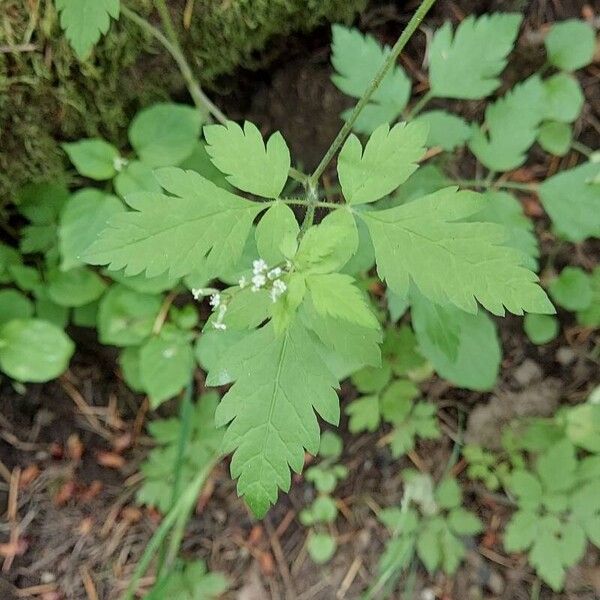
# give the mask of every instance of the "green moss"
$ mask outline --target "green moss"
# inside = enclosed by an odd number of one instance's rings
[[[140,106],[181,93],[184,86],[178,71],[163,49],[143,34],[136,25],[122,17],[98,45],[89,61],[82,63],[77,60],[61,32],[52,0],[3,0],[0,21],[0,46],[19,46],[18,52],[0,53],[0,200],[11,200],[15,191],[23,183],[51,178],[63,169],[64,158],[57,141],[99,134],[119,145],[125,143],[126,129],[131,116]],[[326,21],[348,21],[366,4],[366,0],[171,0],[173,17],[180,29],[183,46],[201,82],[207,86],[218,76],[241,66],[251,68],[257,65],[257,57],[273,36],[285,36],[294,31],[307,31]],[[126,3],[141,15],[153,17],[152,0],[131,0]],[[185,7],[192,7],[191,17],[185,25]]]

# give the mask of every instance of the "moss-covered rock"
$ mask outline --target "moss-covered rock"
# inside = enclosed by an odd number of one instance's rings
[[[51,178],[63,169],[64,157],[56,141],[100,134],[118,144],[123,143],[127,124],[132,114],[142,105],[179,93],[183,88],[183,82],[174,64],[164,50],[142,32],[139,27],[122,16],[97,46],[90,60],[83,62],[77,60],[60,30],[57,14],[52,0],[2,0],[0,19],[0,128],[0,202],[11,200],[15,189],[25,182]],[[218,76],[230,72],[238,66],[251,67],[258,65],[257,57],[273,36],[284,36],[296,31],[308,31],[326,21],[348,21],[366,4],[366,0],[171,0],[170,5],[187,55],[200,81],[207,86]],[[124,0],[129,7],[145,17],[154,18],[151,0]]]

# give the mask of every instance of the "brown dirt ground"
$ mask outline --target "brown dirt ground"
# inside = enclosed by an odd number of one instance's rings
[[[0,558],[5,555],[0,583],[0,599],[39,598],[46,600],[116,600],[161,517],[154,512],[136,508],[133,497],[140,480],[136,470],[149,445],[142,431],[146,415],[143,399],[132,395],[120,379],[111,349],[99,347],[86,331],[71,332],[82,344],[69,372],[57,382],[29,386],[19,394],[6,379],[0,386],[0,511],[14,518],[0,524]],[[505,353],[501,377],[492,395],[456,389],[435,377],[423,385],[423,394],[440,405],[440,418],[446,435],[437,443],[421,443],[410,457],[395,462],[378,442],[384,433],[351,437],[342,423],[345,448],[342,460],[352,475],[336,490],[341,516],[332,528],[340,548],[326,567],[315,567],[306,555],[306,532],[296,517],[312,497],[311,487],[297,476],[290,495],[283,495],[263,522],[255,522],[236,494],[224,460],[213,472],[205,495],[187,529],[183,550],[185,556],[206,558],[211,569],[226,572],[234,584],[227,598],[239,600],[306,600],[357,599],[372,580],[386,535],[374,516],[373,508],[398,504],[402,495],[401,469],[416,465],[439,477],[451,458],[455,439],[464,432],[465,417],[476,405],[484,414],[491,397],[540,402],[539,386],[552,381],[561,403],[580,402],[599,380],[598,334],[578,329],[569,314],[561,313],[561,337],[540,349],[524,339],[519,319],[509,317],[499,324]],[[328,32],[324,29],[309,37],[275,42],[273,69],[268,73],[240,73],[221,82],[221,103],[233,118],[250,117],[268,130],[280,129],[307,168],[314,166],[339,128],[338,114],[348,104],[329,82]],[[521,556],[505,556],[497,531],[509,513],[500,498],[477,486],[465,484],[468,502],[488,525],[483,539],[471,539],[468,559],[455,577],[428,578],[416,563],[397,585],[394,599],[418,600],[427,587],[443,600],[529,600],[534,578]],[[540,63],[540,53],[532,50],[541,27],[550,21],[581,15],[586,4],[573,0],[521,2],[468,0],[439,2],[427,24],[493,9],[520,10],[527,15],[526,33],[516,53],[518,69],[510,68],[508,79],[524,75]],[[523,197],[524,205],[536,216],[544,253],[542,264],[592,266],[600,255],[600,244],[558,244],[549,233],[535,197]],[[553,594],[543,587],[541,600],[590,600],[600,597],[600,554],[590,549],[581,566],[570,571],[566,593]],[[375,2],[359,25],[391,43],[409,16],[410,3]],[[580,75],[589,102],[579,124],[582,141],[596,147],[600,130],[600,90],[597,66]],[[541,178],[578,160],[576,155],[553,161],[535,153],[517,176]],[[402,60],[422,88],[426,82],[420,64],[424,36],[417,36]],[[462,174],[471,176],[475,167],[467,156],[457,159]],[[470,117],[482,111],[481,102],[462,108]],[[544,411],[554,394],[542,395],[540,412]],[[16,556],[11,560],[11,531],[16,537]],[[343,401],[350,400],[353,390],[344,387]],[[413,593],[406,592],[407,584],[414,577]],[[453,471],[459,475],[464,465],[459,461]]]

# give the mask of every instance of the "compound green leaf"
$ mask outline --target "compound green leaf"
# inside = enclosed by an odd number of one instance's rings
[[[542,486],[538,478],[530,472],[523,470],[516,470],[511,473],[508,483],[508,487],[512,493],[517,496],[519,507],[525,509],[534,509],[539,506],[542,498]]]
[[[320,457],[324,458],[339,459],[343,450],[343,443],[341,438],[337,434],[329,430],[323,432],[320,438],[319,448],[318,453]]]
[[[88,178],[101,181],[111,179],[117,172],[117,164],[120,158],[118,150],[111,144],[98,138],[80,140],[78,142],[62,144],[64,149],[79,173]]]
[[[506,237],[504,228],[490,223],[466,223],[461,221],[484,209],[485,199],[478,194],[466,191],[457,192],[456,188],[446,188],[414,202],[386,210],[361,212],[359,216],[367,223],[374,244],[379,274],[398,295],[406,296],[412,281],[422,294],[433,302],[441,304],[451,303],[466,312],[477,313],[477,300],[493,314],[504,315],[504,308],[515,314],[526,312],[553,313],[554,308],[539,285],[535,274],[521,266],[522,252],[501,245]]]
[[[69,321],[69,308],[59,305],[50,299],[49,295],[46,289],[36,291],[35,306],[35,311],[37,318],[50,323],[63,330],[67,325]]]
[[[560,492],[569,490],[574,482],[575,472],[577,465],[577,460],[574,445],[568,440],[565,439],[552,446],[537,459],[536,468],[545,490],[552,492]]]
[[[449,186],[451,182],[440,168],[432,164],[425,164],[412,174],[406,182],[400,186],[393,196],[390,198],[391,204],[387,205],[386,200],[382,200],[379,204],[383,208],[390,208],[399,204],[410,202]]]
[[[389,46],[382,47],[373,36],[361,34],[357,29],[351,29],[335,24],[332,28],[333,39],[331,61],[336,73],[332,77],[333,83],[344,93],[355,98],[360,98],[370,85],[377,71],[384,62],[390,51]],[[369,134],[382,124],[394,122],[405,108],[410,97],[411,83],[401,66],[393,65],[359,116],[353,127],[356,132]],[[342,114],[344,119],[348,118],[350,110]]]
[[[135,291],[147,294],[158,294],[176,288],[178,283],[178,279],[170,277],[165,273],[156,277],[148,278],[141,274],[133,276],[126,276],[123,271],[112,271],[104,270],[103,275],[107,276],[119,283]]]
[[[161,193],[161,188],[154,176],[152,168],[145,164],[139,161],[131,161],[117,174],[114,180],[114,186],[116,191],[121,198],[125,198],[129,194],[141,191],[147,191]]]
[[[425,153],[424,145],[427,135],[427,126],[419,123],[397,123],[391,130],[387,124],[379,126],[370,137],[363,151],[361,143],[355,135],[350,135],[341,150],[338,161],[338,174],[344,197],[349,204],[359,204],[373,202],[392,192],[400,185],[417,169],[419,160]]]
[[[589,237],[600,237],[600,182],[592,182],[600,173],[600,164],[589,162],[569,170],[563,171],[549,178],[542,183],[539,190],[540,199],[544,208],[551,218],[556,230],[568,240],[574,242],[580,242]]]
[[[227,180],[238,189],[268,198],[277,198],[282,191],[287,180],[291,163],[289,149],[282,135],[278,132],[274,133],[265,144],[261,133],[253,123],[246,121],[243,130],[236,122],[228,121],[226,125],[211,125],[204,127],[204,135],[208,144],[206,149],[214,165],[227,176]]]
[[[323,346],[335,354],[342,363],[343,369],[336,370],[336,376],[342,372],[346,377],[367,365],[377,367],[381,365],[381,355],[379,346],[382,337],[380,329],[366,328],[347,321],[343,321],[332,317],[319,315],[310,301],[305,301],[300,308],[299,315],[306,327],[314,333]]]
[[[107,227],[88,251],[84,258],[92,264],[107,264],[111,270],[119,270],[125,267],[125,275],[135,275],[144,271],[148,277],[158,276],[166,271],[173,277],[183,276],[195,271],[201,264],[206,272],[215,275],[234,266],[241,256],[255,217],[266,207],[225,191],[196,173],[175,168],[165,168],[157,171],[156,176],[162,187],[173,196],[142,192],[128,196],[127,200],[133,211],[115,215],[109,219]]]
[[[335,539],[327,533],[320,533],[312,531],[309,536],[307,548],[310,556],[313,561],[318,564],[323,564],[328,562],[334,555],[337,545]]]
[[[561,530],[560,545],[560,555],[563,566],[570,567],[578,563],[583,557],[585,553],[587,542],[585,532],[579,523],[571,520],[564,523]]]
[[[349,429],[351,433],[356,433],[364,431],[374,432],[379,427],[380,421],[379,398],[376,396],[365,396],[353,401],[346,407],[345,411],[349,418]]]
[[[318,273],[331,273],[339,270],[350,260],[357,250],[359,241],[356,223],[351,213],[345,207],[331,212],[317,225],[309,228],[301,241],[293,262],[297,270],[307,274]]]
[[[98,332],[100,341],[104,344],[119,346],[125,346],[140,345],[150,334],[162,304],[161,296],[136,292],[124,286],[117,284],[110,287],[107,293],[101,299],[98,312]]]
[[[585,99],[578,81],[574,76],[566,73],[558,73],[545,80],[543,84],[545,95],[544,101],[542,105],[544,118],[547,120],[570,123],[576,120],[580,113]]]
[[[33,315],[34,309],[32,302],[25,295],[14,289],[4,289],[0,291],[0,325],[8,322],[14,319],[27,319]]]
[[[533,222],[524,214],[522,204],[512,195],[503,191],[490,191],[483,193],[486,200],[485,208],[473,216],[468,220],[475,222],[492,222],[504,227],[507,234],[505,244],[523,252],[523,266],[533,271],[537,270],[539,254],[538,242],[534,230]]]
[[[310,293],[314,308],[321,316],[329,316],[352,322],[362,327],[378,329],[379,323],[370,309],[362,292],[357,288],[353,277],[339,273],[331,273],[329,274],[313,274],[306,278],[307,287]]]
[[[529,554],[529,562],[535,569],[539,577],[555,591],[560,591],[564,585],[565,571],[561,558],[561,547],[559,538],[557,538],[553,530],[544,524],[548,522],[548,518],[540,520],[540,524],[537,537]]]
[[[17,207],[18,211],[30,221],[37,225],[54,225],[57,221],[63,207],[69,198],[69,192],[66,186],[62,183],[40,183],[36,184],[29,184],[23,187],[18,193],[18,198]]]
[[[572,133],[571,126],[567,123],[553,121],[549,121],[542,124],[538,133],[538,141],[540,145],[545,151],[557,156],[565,156],[571,147],[572,139]]]
[[[525,160],[527,151],[536,140],[538,132],[538,127],[544,116],[542,109],[546,96],[546,90],[539,77],[536,75],[517,85],[503,96],[486,108],[484,128],[474,128],[468,147],[484,165],[494,171],[508,171],[521,165]]]
[[[93,47],[99,40],[102,34],[106,34],[109,28],[111,17],[118,20],[120,11],[120,0],[55,0],[57,9],[60,13],[60,19],[61,27],[65,30],[66,36],[78,57],[83,60],[88,57]]]
[[[302,471],[305,449],[315,455],[319,448],[319,428],[315,410],[327,422],[337,424],[339,417],[339,404],[336,392],[338,382],[320,358],[317,345],[299,319],[294,319],[285,331],[276,336],[272,323],[262,327],[243,339],[226,353],[222,361],[208,374],[207,385],[222,385],[235,382],[222,400],[217,410],[216,421],[218,426],[229,424],[224,439],[224,449],[228,452],[234,451],[231,467],[232,475],[238,479],[238,493],[245,497],[256,516],[263,516],[277,497],[278,489],[288,490],[291,482],[290,468],[297,472]]]
[[[421,353],[429,360],[435,370],[443,377],[459,387],[483,391],[493,389],[497,379],[502,355],[495,325],[488,315],[481,310],[476,314],[471,314],[449,305],[442,306],[433,304],[421,295],[413,294],[412,311],[412,320]]]
[[[61,258],[61,269],[68,270],[83,264],[82,255],[96,240],[105,227],[107,222],[112,216],[125,212],[125,208],[120,200],[114,196],[105,194],[99,190],[88,188],[80,191],[69,198],[62,211],[58,230],[59,246]]]
[[[580,324],[589,327],[596,327],[600,326],[600,266],[595,268],[590,277],[592,292],[592,300],[588,308],[577,312],[577,319]]]
[[[299,226],[293,211],[283,202],[278,201],[270,207],[256,227],[255,235],[259,256],[265,260],[269,266],[273,266],[282,262],[287,258],[291,258],[295,252]]]
[[[216,168],[206,150],[206,144],[204,140],[198,140],[191,155],[184,160],[179,166],[182,169],[195,171],[207,179],[225,190],[234,192],[234,188],[228,182],[225,175]]]
[[[523,551],[529,548],[534,542],[537,536],[539,516],[535,512],[528,510],[518,510],[512,517],[506,528],[504,539],[504,547],[506,551],[510,553]]]
[[[96,273],[84,267],[80,267],[65,271],[53,271],[49,274],[47,292],[50,299],[60,306],[71,307],[83,306],[98,299],[104,292],[107,286],[100,276]]]
[[[48,322],[38,319],[13,319],[0,327],[0,369],[14,379],[24,382],[44,382],[56,378],[67,368],[74,349],[74,344],[60,328]]]
[[[447,22],[435,33],[429,52],[430,58],[430,78],[431,90],[436,97],[472,99],[483,98],[495,90],[500,84],[498,76],[507,64],[507,57],[512,49],[522,18],[520,14],[497,13],[477,18],[470,16],[463,20],[457,28],[453,38],[451,24]]]
[[[573,71],[589,64],[593,59],[595,48],[595,34],[591,25],[583,21],[574,19],[569,19],[554,24],[545,39],[545,44],[549,62],[560,69],[567,71]]]
[[[425,566],[428,572],[431,573],[437,569],[442,559],[442,553],[440,535],[436,528],[432,527],[430,521],[418,534],[416,546],[418,556]]]
[[[429,132],[425,143],[429,147],[434,147],[438,146],[447,151],[451,151],[458,147],[463,145],[471,136],[472,129],[466,121],[462,118],[442,110],[432,110],[419,115],[414,121],[424,123],[429,127]]]
[[[554,301],[564,308],[570,311],[586,310],[591,304],[593,299],[591,277],[586,274],[581,268],[568,266],[563,269],[558,276],[549,283],[549,291]]]
[[[159,103],[142,110],[136,115],[131,123],[128,134],[132,146],[143,163],[151,167],[160,167],[175,166],[191,155],[197,145],[200,134],[202,119],[198,110],[189,106],[170,103]]]
[[[435,502],[441,507],[447,509],[453,509],[461,505],[462,497],[462,491],[457,481],[452,477],[447,477],[438,485],[435,491]]]
[[[194,356],[187,333],[169,328],[163,328],[160,335],[152,337],[140,348],[139,359],[139,370],[140,380],[144,389],[149,395],[151,406],[156,409],[161,403],[178,394],[189,382],[191,378],[194,364]]]
[[[543,315],[528,313],[524,319],[524,331],[531,342],[537,345],[543,345],[553,340],[557,337],[559,330],[559,321],[552,315]]]
[[[166,598],[171,598],[179,600],[218,600],[230,586],[228,579],[220,573],[214,573],[208,572],[204,561],[200,561],[189,562],[170,570],[166,576],[158,580],[146,596],[146,600],[162,600]]]
[[[459,535],[473,535],[482,531],[482,523],[475,515],[462,507],[458,507],[451,510],[448,516],[448,524],[455,533]]]
[[[133,391],[140,393],[144,391],[144,386],[141,380],[140,371],[140,346],[128,346],[123,349],[119,356],[118,361],[124,381]]]

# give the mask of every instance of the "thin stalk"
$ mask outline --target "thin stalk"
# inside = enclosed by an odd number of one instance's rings
[[[436,0],[422,0],[420,5],[401,34],[386,60],[382,65],[369,86],[354,108],[349,118],[342,127],[323,158],[309,179],[309,185],[315,188],[319,179],[350,133],[358,117],[382,82],[388,72],[429,10]]]
[[[585,145],[575,140],[571,142],[571,147],[574,151],[575,150],[588,158],[593,154],[593,153],[592,149],[591,149]]]
[[[421,97],[409,111],[406,118],[409,120],[415,118],[422,110],[433,97],[433,93],[430,89]]]
[[[473,180],[453,179],[452,182],[463,187],[479,187],[488,189],[493,188],[497,188],[512,189],[524,191],[535,191],[539,188],[537,184],[530,184],[505,181],[489,181],[478,179]]]
[[[158,528],[148,543],[141,559],[135,569],[128,586],[121,600],[133,600],[136,589],[139,582],[147,570],[154,556],[159,549],[165,538],[177,520],[182,512],[186,512],[193,504],[204,484],[206,478],[213,466],[213,462],[205,466],[206,467],[199,471],[163,520]]]
[[[193,410],[192,393],[193,387],[192,380],[187,385],[181,400],[180,413],[180,433],[177,447],[177,451],[173,467],[174,477],[172,486],[170,508],[174,505],[180,494],[180,490],[182,482],[182,476],[185,459],[185,453],[191,437]],[[167,556],[165,546],[161,550],[157,571],[159,579],[164,573],[164,569],[169,567],[171,561],[165,559]]]
[[[300,183],[304,185],[306,185],[308,179],[308,175],[307,175],[301,171],[293,167],[290,167],[289,172],[289,177]]]
[[[309,227],[313,224],[316,207],[318,203],[318,195],[316,185],[312,185],[310,179],[308,184],[306,205],[307,209],[298,234],[298,240],[302,239]]]
[[[194,502],[193,500],[187,508],[182,510],[177,519],[170,540],[165,565],[165,570],[167,573],[176,560],[183,538],[185,531],[185,527],[194,508]],[[212,471],[221,456],[216,454],[208,465],[207,475]]]
[[[125,6],[121,6],[121,13],[127,18],[136,24],[159,42],[169,53],[175,61],[185,81],[191,96],[196,106],[203,116],[211,115],[218,121],[223,124],[227,122],[227,118],[213,102],[206,95],[195,77],[191,68],[181,50],[179,44],[175,44],[166,37],[162,32],[132,10]]]
[[[400,567],[398,564],[391,564],[385,571],[381,572],[378,578],[362,596],[360,600],[371,600],[376,597],[378,593],[388,585],[390,581],[402,568],[402,562],[403,556],[399,556]],[[412,498],[412,491],[408,490],[404,495],[401,502],[400,511],[400,517],[390,539],[393,539],[397,536],[404,526]]]
[[[309,200],[305,199],[297,198],[282,198],[281,201],[285,203],[290,205],[309,206]],[[337,203],[330,202],[324,201],[318,201],[312,204],[314,207],[318,207],[335,209],[340,208],[341,204]]]

